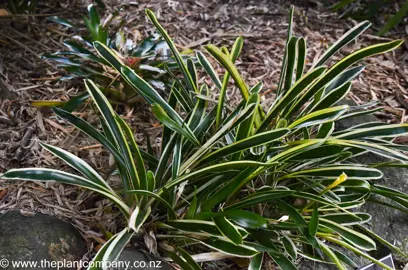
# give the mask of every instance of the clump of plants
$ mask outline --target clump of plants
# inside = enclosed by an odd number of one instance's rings
[[[168,54],[168,47],[164,40],[158,35],[153,35],[146,38],[137,43],[132,39],[128,38],[123,28],[115,31],[116,27],[111,27],[112,22],[117,16],[117,12],[111,14],[102,20],[97,8],[92,4],[88,6],[88,16],[83,16],[83,20],[88,32],[86,36],[75,35],[70,39],[62,42],[68,50],[56,52],[52,54],[44,54],[43,58],[54,62],[58,68],[61,68],[68,74],[60,79],[63,80],[68,80],[80,78],[86,78],[95,81],[110,101],[123,102],[129,104],[141,101],[140,99],[126,82],[122,80],[118,71],[112,68],[106,60],[95,52],[94,42],[98,41],[97,46],[104,45],[114,52],[115,56],[156,88],[164,91],[166,87],[165,83],[169,83],[169,76],[165,75],[167,70],[171,70],[176,66],[175,63]],[[90,97],[87,93],[83,93],[78,96],[71,99],[68,103],[62,101],[59,105],[70,111],[76,109],[74,108]],[[74,30],[78,32],[79,29],[74,23],[59,17],[54,16],[47,19]],[[56,102],[36,101],[34,105],[52,105]]]
[[[122,118],[116,113],[99,87],[91,80],[84,81],[86,88],[98,110],[101,130],[61,108],[53,108],[56,114],[78,128],[105,147],[115,159],[118,172],[122,180],[122,189],[114,190],[102,176],[82,159],[60,148],[46,144],[41,145],[76,170],[78,175],[54,169],[34,168],[13,169],[3,174],[1,178],[10,180],[53,181],[80,186],[105,196],[122,213],[127,225],[103,246],[94,257],[94,261],[115,261],[135,234],[155,236],[159,253],[172,259],[184,269],[201,269],[194,255],[210,251],[216,252],[206,256],[208,260],[224,257],[239,257],[250,258],[249,269],[262,269],[265,260],[272,260],[283,270],[297,269],[295,263],[299,257],[336,266],[340,269],[357,268],[356,263],[338,248],[343,248],[368,259],[386,269],[391,269],[366,253],[377,248],[374,239],[399,254],[406,256],[396,247],[364,226],[371,218],[370,214],[358,211],[359,207],[376,195],[393,200],[401,211],[408,211],[408,194],[374,183],[383,176],[379,166],[399,166],[408,159],[400,150],[404,147],[393,142],[393,138],[408,132],[407,124],[365,123],[340,132],[334,128],[337,121],[372,113],[377,110],[361,106],[352,107],[337,104],[351,90],[351,80],[365,68],[357,63],[364,58],[392,50],[401,45],[401,40],[378,44],[360,49],[348,55],[332,66],[325,66],[326,61],[343,47],[355,39],[369,26],[369,22],[362,22],[349,31],[327,50],[310,70],[305,68],[306,50],[305,39],[293,36],[292,25],[293,8],[291,9],[287,44],[276,99],[271,108],[263,108],[260,104],[261,82],[253,86],[248,86],[234,65],[241,52],[243,40],[239,37],[230,50],[212,45],[205,46],[207,53],[197,52],[196,58],[220,93],[217,103],[208,98],[210,86],[199,80],[194,62],[184,61],[166,32],[149,9],[147,15],[167,43],[182,75],[173,85],[168,100],[163,99],[151,85],[132,69],[125,65],[114,51],[100,41],[93,42],[100,57],[110,64],[133,89],[151,105],[151,111],[163,125],[160,154],[142,150],[135,141],[133,132]],[[354,157],[367,152],[387,157],[392,161],[384,164],[360,165]],[[243,98],[239,104],[226,106],[227,87],[231,77]],[[223,76],[218,75],[208,59],[209,54],[226,70]]]

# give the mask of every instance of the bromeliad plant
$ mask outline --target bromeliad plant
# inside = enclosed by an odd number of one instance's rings
[[[204,83],[200,84],[192,61],[183,61],[170,38],[150,10],[145,11],[170,48],[182,74],[174,83],[168,101],[164,100],[151,85],[133,70],[122,63],[111,49],[99,42],[94,43],[101,57],[120,73],[123,79],[150,104],[153,113],[163,124],[160,156],[141,149],[136,143],[132,131],[124,120],[115,112],[102,92],[93,81],[86,80],[85,85],[99,112],[102,131],[61,108],[54,108],[55,113],[84,132],[104,146],[114,157],[123,185],[122,191],[114,190],[102,176],[83,160],[60,148],[46,144],[41,145],[73,168],[82,175],[52,169],[28,168],[10,170],[1,176],[4,180],[54,181],[76,185],[96,192],[108,198],[123,213],[127,226],[111,238],[96,254],[94,261],[111,261],[116,259],[135,234],[148,235],[154,234],[161,252],[168,255],[184,269],[201,269],[189,253],[216,252],[206,254],[210,260],[215,255],[250,258],[249,269],[261,269],[265,258],[271,258],[282,270],[296,269],[296,260],[301,257],[323,263],[335,265],[340,269],[358,266],[337,248],[341,247],[370,260],[386,269],[391,269],[366,253],[377,248],[374,240],[405,256],[400,250],[364,226],[371,218],[369,214],[358,211],[358,207],[378,196],[390,199],[396,203],[387,205],[408,212],[408,195],[374,183],[383,176],[378,166],[404,166],[399,163],[408,161],[408,157],[400,152],[408,149],[392,142],[394,137],[408,132],[408,124],[390,125],[378,122],[366,123],[341,131],[335,131],[335,122],[377,111],[361,106],[336,105],[351,89],[351,80],[365,68],[356,64],[366,57],[393,50],[401,44],[401,40],[366,47],[352,53],[330,67],[324,66],[325,62],[341,48],[356,38],[370,25],[367,21],[357,25],[331,46],[309,70],[305,72],[306,45],[304,39],[293,36],[292,25],[293,8],[291,10],[287,44],[276,100],[270,108],[261,108],[259,91],[263,88],[261,82],[249,88],[233,64],[239,56],[243,43],[242,38],[237,39],[231,50],[210,45],[204,48],[227,70],[223,78],[218,75],[205,54],[198,52],[196,57],[220,93],[217,103],[211,106],[212,99],[208,98],[210,87]],[[242,101],[231,109],[225,103],[230,76],[242,94]],[[354,157],[367,152],[386,157],[393,161],[383,164],[365,165],[357,163]]]
[[[99,46],[103,45],[109,47],[122,62],[132,69],[140,76],[159,89],[164,90],[166,85],[163,83],[168,81],[168,76],[164,76],[166,67],[175,68],[175,63],[167,54],[168,47],[164,40],[157,35],[153,35],[143,39],[140,43],[136,44],[132,39],[128,39],[124,31],[120,30],[115,33],[110,29],[110,25],[116,15],[112,14],[102,21],[100,15],[95,5],[88,5],[88,17],[84,16],[83,19],[89,34],[88,36],[82,36],[76,35],[70,40],[64,41],[63,44],[67,47],[68,51],[62,51],[51,54],[44,54],[43,58],[57,63],[57,67],[64,69],[68,74],[60,79],[63,80],[69,80],[75,78],[85,78],[90,79],[97,83],[108,97],[111,100],[133,104],[135,102],[140,101],[138,97],[133,98],[135,93],[130,88],[127,83],[120,80],[120,76],[117,71],[109,66],[109,62],[95,53]],[[88,93],[84,93],[71,99],[69,103],[63,102],[57,104],[67,110],[71,111],[89,97]],[[73,23],[67,20],[55,16],[48,18],[49,20],[75,30],[79,29]],[[36,101],[32,105],[39,106],[55,106],[56,102]]]

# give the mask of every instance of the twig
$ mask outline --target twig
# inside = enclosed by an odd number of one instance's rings
[[[4,116],[0,116],[0,123],[5,124],[11,126],[17,126],[17,123]]]
[[[23,48],[28,52],[29,52],[39,58],[39,57],[38,53],[37,53],[29,48],[27,46],[11,37],[7,36],[2,33],[0,33],[1,36],[8,39],[18,45]]]
[[[21,37],[25,38],[31,41],[44,48],[48,50],[51,50],[51,48],[36,40],[16,30],[12,28],[10,28],[12,31]]]
[[[396,92],[394,93],[396,94],[394,94],[399,103],[406,109],[408,110],[408,102],[406,102],[404,98],[400,93]]]
[[[21,160],[27,149],[27,148],[30,144],[31,139],[33,134],[35,130],[35,126],[33,125],[32,125],[27,128],[23,137],[21,141],[20,146],[15,153],[14,157],[13,158],[10,162],[14,163],[13,164],[13,167],[19,165]]]

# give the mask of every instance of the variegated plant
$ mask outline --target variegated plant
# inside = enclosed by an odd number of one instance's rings
[[[408,149],[393,142],[393,138],[408,132],[408,124],[389,125],[381,122],[365,123],[340,132],[335,130],[336,121],[374,112],[369,105],[352,107],[337,104],[350,91],[351,80],[361,73],[364,67],[356,64],[366,57],[393,50],[401,44],[401,40],[366,47],[348,55],[332,66],[324,66],[325,62],[341,48],[356,38],[370,26],[368,22],[360,23],[333,44],[310,69],[305,72],[306,47],[305,40],[292,35],[292,8],[290,18],[287,44],[276,99],[271,108],[263,108],[260,104],[261,82],[251,87],[246,84],[234,64],[240,53],[243,42],[241,37],[237,39],[231,50],[210,45],[204,48],[227,70],[223,78],[218,75],[205,54],[197,52],[198,63],[213,81],[211,86],[199,82],[195,64],[189,59],[184,62],[170,38],[149,9],[145,12],[168,44],[182,74],[176,78],[167,101],[158,94],[153,87],[132,70],[125,66],[108,47],[96,41],[94,45],[97,51],[151,106],[153,113],[163,125],[160,155],[156,156],[152,151],[144,151],[137,145],[132,131],[126,123],[113,109],[96,84],[88,80],[84,83],[100,114],[101,131],[69,112],[55,107],[55,113],[78,128],[104,146],[113,156],[123,183],[123,190],[113,190],[106,180],[82,160],[66,151],[51,145],[41,145],[79,172],[82,176],[52,169],[28,168],[11,170],[2,175],[3,180],[57,181],[86,188],[106,196],[123,214],[128,226],[110,239],[95,256],[95,261],[111,261],[117,259],[134,234],[154,234],[161,254],[170,257],[184,269],[201,269],[193,254],[215,251],[210,258],[241,257],[250,258],[249,269],[261,269],[266,258],[272,259],[282,270],[296,269],[297,260],[302,257],[319,262],[335,265],[340,269],[357,266],[353,261],[337,248],[342,247],[385,268],[391,269],[366,253],[377,248],[374,239],[405,257],[400,250],[365,227],[371,216],[357,209],[372,198],[373,194],[393,200],[397,209],[408,212],[408,195],[374,183],[383,175],[378,168],[382,166],[405,166],[408,157],[401,152]],[[354,157],[366,152],[390,158],[389,163],[365,165],[357,163]],[[228,82],[231,76],[243,98],[239,104],[226,106]],[[209,91],[216,90],[220,93],[216,104],[209,97]]]

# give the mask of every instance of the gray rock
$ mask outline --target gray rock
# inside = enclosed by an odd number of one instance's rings
[[[163,270],[173,270],[173,268],[167,263],[160,259],[149,254],[142,253],[138,249],[134,248],[125,248],[122,252],[119,258],[118,257],[118,262],[129,264],[132,267],[127,268],[122,265],[116,269],[120,270],[133,269],[156,270],[158,269]]]
[[[62,221],[55,217],[37,213],[29,217],[21,215],[19,212],[12,211],[0,216],[0,259],[7,259],[10,263],[8,269],[19,269],[11,266],[11,261],[36,261],[40,264],[41,260],[50,262],[53,261],[57,262],[70,261],[80,261],[83,255],[87,252],[87,248],[83,239],[77,230],[70,224]],[[49,265],[42,265],[41,269],[57,269]],[[62,269],[77,269],[75,268],[59,268]]]

